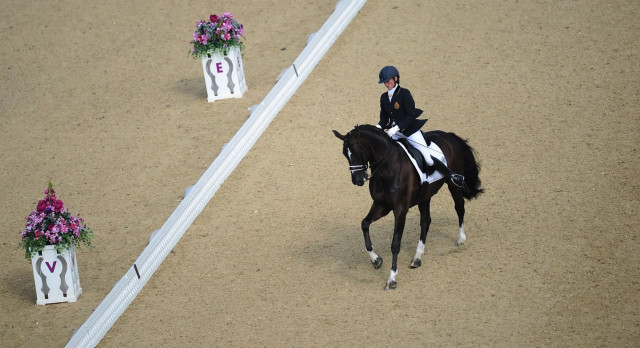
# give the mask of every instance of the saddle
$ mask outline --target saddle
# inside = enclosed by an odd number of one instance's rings
[[[424,157],[420,151],[411,145],[407,139],[403,138],[396,141],[399,142],[407,149],[411,156],[415,159],[418,166],[423,173],[427,174],[427,176],[431,175],[436,170],[432,167],[427,166]],[[427,141],[427,145],[430,145],[430,141],[424,139]]]

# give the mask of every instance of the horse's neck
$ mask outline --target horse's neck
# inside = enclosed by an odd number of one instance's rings
[[[370,148],[370,153],[369,160],[371,164],[375,163],[383,159],[388,153],[392,144],[388,140],[375,135],[370,135],[368,140]]]

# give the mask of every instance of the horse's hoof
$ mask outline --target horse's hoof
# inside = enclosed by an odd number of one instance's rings
[[[465,241],[457,241],[455,245],[458,247],[460,247],[465,245]]]
[[[395,281],[387,281],[385,288],[385,290],[392,290],[396,289],[397,285],[397,282]]]
[[[418,268],[421,266],[421,259],[414,259],[409,267],[413,269]]]
[[[372,263],[374,268],[377,269],[378,269],[382,266],[383,262],[383,260],[382,258],[378,256],[376,259],[376,260],[370,262]]]

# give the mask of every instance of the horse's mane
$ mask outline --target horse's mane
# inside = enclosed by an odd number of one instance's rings
[[[403,144],[407,148],[413,147],[409,144],[408,139],[402,138],[395,140],[390,137],[384,130],[374,125],[364,124],[366,125],[357,125],[353,130],[362,130],[366,132],[370,132],[378,136],[392,146],[397,146],[398,142]]]
[[[368,131],[377,134],[390,141],[391,141],[391,138],[381,129],[374,125],[365,124],[363,125],[358,125],[353,129],[355,130],[359,130]]]

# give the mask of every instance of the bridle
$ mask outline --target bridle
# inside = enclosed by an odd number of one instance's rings
[[[371,177],[382,167],[374,168],[386,159],[387,156],[390,151],[390,146],[387,146],[386,151],[380,158],[369,166],[369,161],[361,139],[358,127],[356,125],[356,128],[347,134],[344,141],[347,146],[347,151],[351,152],[350,151],[349,145],[352,134],[355,130],[355,134],[357,137],[357,143],[359,150],[363,155],[364,163],[355,165],[351,164],[351,156],[349,156],[349,169],[352,175],[356,172],[361,171],[365,171],[365,178],[368,180],[366,173],[367,169],[371,168]]]

